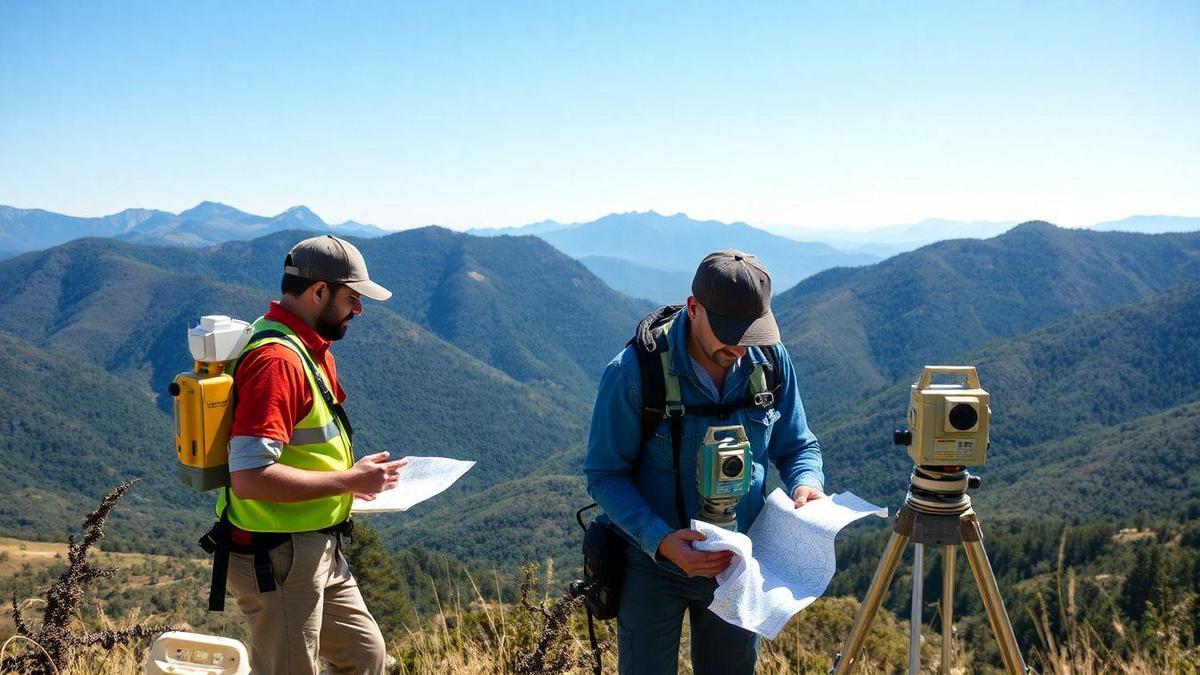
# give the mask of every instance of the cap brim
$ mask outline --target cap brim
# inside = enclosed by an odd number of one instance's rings
[[[378,301],[387,301],[392,295],[391,291],[368,279],[360,281],[344,282],[346,286],[366,297]]]
[[[750,320],[722,316],[709,311],[707,317],[714,334],[723,344],[734,346],[767,346],[776,344],[780,342],[778,327],[772,312],[768,310],[766,314],[756,319]]]

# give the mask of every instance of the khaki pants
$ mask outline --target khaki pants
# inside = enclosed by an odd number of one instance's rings
[[[336,536],[312,532],[292,535],[291,539],[269,552],[277,587],[273,592],[260,593],[255,579],[252,554],[231,553],[227,584],[249,624],[251,672],[259,675],[274,674],[318,675],[321,671],[320,659],[325,659],[329,673],[379,674],[384,672],[386,648],[381,632],[365,605],[358,587],[344,559],[336,550]]]

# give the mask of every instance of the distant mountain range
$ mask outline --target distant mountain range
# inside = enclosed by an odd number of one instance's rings
[[[1017,221],[963,221],[932,218],[912,224],[894,225],[862,231],[812,228],[798,228],[789,232],[792,238],[821,241],[845,251],[870,254],[884,258],[939,241],[968,238],[981,239],[997,236],[1017,225]]]
[[[1192,217],[1161,215],[1136,215],[1121,220],[1104,222],[1097,224],[1091,228],[1100,231],[1117,231],[1145,233],[1149,234],[1175,232],[1187,232],[1200,230],[1200,217]]]
[[[537,235],[582,262],[614,288],[630,295],[660,302],[677,302],[687,294],[696,261],[706,252],[724,247],[739,248],[756,253],[767,263],[774,280],[774,292],[780,293],[813,274],[828,268],[860,266],[941,241],[964,239],[988,239],[1016,227],[1016,221],[961,221],[933,218],[914,223],[863,230],[808,228],[789,228],[785,236],[741,223],[690,220],[684,213],[669,216],[650,212],[614,214],[586,223],[564,223],[548,220],[521,227],[476,229],[468,231],[479,236]],[[1200,217],[1160,216],[1135,216],[1122,220],[1098,224],[1088,229],[1148,233],[1200,231]]]
[[[658,304],[680,304],[690,293],[694,270],[671,270],[636,263],[621,257],[598,255],[581,256],[578,260],[609,286],[630,296],[649,299]]]
[[[707,253],[720,249],[733,248],[755,253],[771,272],[773,291],[779,293],[816,272],[833,267],[865,265],[879,260],[876,256],[858,253],[846,253],[820,242],[800,242],[741,223],[693,220],[684,214],[665,216],[651,211],[609,215],[587,223],[562,224],[547,221],[520,228],[470,230],[473,235],[488,236],[534,234],[571,256],[579,259],[612,287],[634,297],[647,298],[661,303],[682,301],[690,292],[690,283],[697,264]]]
[[[305,206],[295,206],[275,216],[262,216],[247,213],[221,203],[206,201],[178,214],[158,210],[128,209],[113,215],[98,217],[75,217],[37,209],[21,209],[0,205],[0,258],[5,257],[2,252],[15,253],[43,249],[83,237],[110,237],[138,243],[189,246],[206,246],[228,241],[251,239],[274,232],[297,229],[332,232],[349,236],[371,237],[386,234],[381,228],[350,221],[338,224],[328,224]]]
[[[863,231],[812,228],[792,229],[785,236],[739,222],[699,221],[680,214],[665,216],[652,211],[611,214],[587,223],[563,223],[547,220],[520,227],[475,229],[468,232],[477,236],[536,235],[581,262],[613,288],[629,296],[659,303],[678,302],[688,294],[696,262],[706,253],[721,248],[737,248],[758,254],[772,273],[775,294],[781,293],[809,276],[829,268],[861,266],[938,241],[968,238],[982,239],[1002,234],[1017,223],[1002,221],[959,221],[936,219]],[[351,220],[335,224],[327,223],[305,206],[296,206],[274,216],[254,215],[217,202],[206,201],[177,215],[161,210],[131,209],[103,217],[74,217],[38,209],[21,209],[0,205],[0,261],[26,251],[43,249],[85,236],[106,237],[139,243],[199,247],[244,240],[293,229],[362,237],[382,236],[386,230]],[[1127,219],[1098,224],[1092,229],[1150,233],[1200,230],[1200,218],[1175,216],[1133,216]]]

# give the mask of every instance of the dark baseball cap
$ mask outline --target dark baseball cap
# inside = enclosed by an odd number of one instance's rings
[[[369,279],[366,263],[361,253],[353,244],[331,235],[323,235],[301,241],[292,248],[285,260],[285,273],[308,279],[343,284],[364,296],[379,301],[385,301],[393,295],[390,291]]]
[[[777,344],[780,340],[777,324],[770,309],[771,281],[768,272],[754,255],[736,250],[720,250],[707,255],[699,265],[692,283],[692,294],[705,309],[714,334],[724,344],[734,346],[764,346]]]

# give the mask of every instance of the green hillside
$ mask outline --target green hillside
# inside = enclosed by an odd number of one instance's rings
[[[568,569],[574,569],[581,533],[573,516],[577,509],[591,502],[585,491],[583,477],[577,473],[570,475],[537,475],[503,482],[440,504],[433,504],[430,512],[418,518],[407,519],[396,526],[388,522],[388,516],[371,517],[372,524],[395,533],[392,539],[405,545],[416,544],[433,548],[462,560],[486,560],[509,568],[551,557],[566,561]]]
[[[167,410],[165,387],[177,372],[191,367],[186,345],[186,329],[203,313],[226,313],[250,318],[262,312],[270,296],[266,292],[221,282],[220,278],[175,272],[170,266],[160,267],[126,253],[141,247],[109,240],[84,239],[41,253],[31,253],[0,263],[0,282],[13,291],[0,299],[0,328],[38,346],[92,363],[124,377],[127,386],[158,397],[160,408]]]
[[[178,488],[170,442],[170,422],[145,394],[93,365],[42,350],[0,331],[0,368],[4,373],[4,386],[0,388],[0,407],[7,413],[0,417],[0,464],[5,468],[5,499],[0,501],[0,532],[34,534],[61,542],[94,506],[98,497],[125,479],[138,478],[143,481],[114,515],[111,522],[118,548],[183,552],[209,519],[210,499]]]
[[[421,519],[428,510],[531,472],[552,454],[581,449],[595,374],[619,349],[643,307],[601,285],[585,268],[534,238],[479,239],[433,228],[386,238],[393,248],[367,252],[375,277],[397,291],[392,304],[371,304],[336,349],[360,454],[386,449],[397,454],[442,455],[477,460],[479,465],[441,499],[416,508],[412,514],[382,517],[378,526],[397,542],[445,545],[441,534],[428,528],[399,536],[394,530]],[[47,357],[89,364],[109,379],[99,390],[119,388],[143,406],[141,416],[155,423],[136,432],[144,454],[132,453],[119,441],[88,442],[94,462],[164,477],[159,508],[191,522],[207,520],[209,496],[197,497],[175,485],[165,384],[191,364],[184,339],[186,327],[202,314],[218,312],[249,318],[261,313],[277,292],[279,260],[299,235],[288,233],[207,249],[145,247],[104,239],[78,240],[49,251],[24,255],[0,264],[0,281],[13,291],[0,301],[0,327]],[[40,422],[44,414],[63,419],[79,419],[70,397],[50,397],[34,408],[19,397],[9,407],[28,434],[20,444],[27,448],[50,447],[52,431],[64,425]],[[52,496],[75,484],[91,499],[111,486],[102,479],[121,472],[98,472],[91,463],[57,467],[54,478],[21,466],[25,487]],[[5,532],[23,536],[40,534],[52,510],[23,504],[18,517],[0,519]],[[405,263],[403,251],[421,250],[422,263]],[[405,283],[405,267],[430,284]],[[175,535],[189,547],[196,527]],[[523,526],[505,534],[512,542],[526,536]],[[499,367],[477,357],[495,358]]]
[[[581,264],[535,237],[480,238],[429,226],[370,239],[351,238],[367,259],[372,278],[395,293],[386,304],[369,303],[369,312],[381,310],[398,314],[520,381],[542,384],[550,391],[563,389],[574,399],[589,399],[603,366],[619,350],[649,305],[611,290]],[[108,240],[82,240],[59,247],[55,252],[75,252],[79,247],[214,281],[221,281],[277,295],[283,258],[292,245],[312,232],[286,231],[248,241],[232,242],[204,249],[135,246]]]
[[[519,380],[539,383],[550,388],[564,387],[589,401],[603,367],[620,349],[649,305],[614,292],[581,264],[534,237],[479,238],[438,228],[425,228],[360,242],[364,254],[371,263],[372,276],[397,293],[389,304],[397,312]]]
[[[1033,514],[1057,497],[1071,497],[1072,507],[1084,515],[1133,515],[1150,505],[1166,508],[1198,495],[1194,466],[1196,435],[1190,404],[1200,399],[1200,332],[1200,281],[1190,281],[1137,303],[1070,319],[1020,337],[989,344],[967,353],[938,360],[977,365],[983,387],[991,393],[992,431],[987,467],[978,471],[985,479],[980,499],[996,501],[1007,495],[1006,510]],[[867,498],[897,504],[906,488],[911,462],[903,448],[892,446],[890,429],[903,423],[910,384],[919,371],[915,369],[908,377],[816,428],[825,450],[828,485],[832,490],[850,489]],[[1128,490],[1154,490],[1154,503],[1145,498],[1114,500],[1100,508],[1104,488],[1095,482],[1118,474],[1128,469]],[[1178,432],[1181,437],[1150,442],[1158,428]],[[1026,490],[1053,486],[1052,496],[1031,497]],[[1088,467],[1078,475],[1054,472],[1078,465]],[[998,495],[991,495],[994,472]]]
[[[805,401],[815,420],[854,406],[862,395],[880,390],[924,365],[956,355],[990,341],[1016,336],[1062,319],[1138,300],[1200,273],[1200,233],[1149,235],[1068,230],[1032,221],[992,239],[944,241],[864,268],[832,270],[815,276],[776,298],[773,305],[785,343],[795,359]]]
[[[987,488],[979,493],[979,502],[988,514],[1056,512],[1069,519],[1117,518],[1143,514],[1157,514],[1200,497],[1200,402],[1194,402],[1064,439],[1028,446],[1015,450],[1010,458],[989,468]]]

